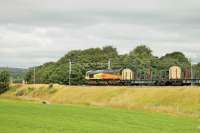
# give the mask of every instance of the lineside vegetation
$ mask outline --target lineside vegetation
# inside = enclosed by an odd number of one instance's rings
[[[133,110],[137,109],[142,110],[146,110],[156,112],[162,112],[177,115],[191,116],[196,118],[200,118],[200,87],[196,86],[192,87],[116,87],[106,87],[96,86],[92,87],[84,86],[71,86],[55,85],[51,86],[38,84],[39,85],[12,85],[10,90],[3,94],[2,97],[27,99],[30,100],[35,100],[40,102],[44,101],[48,101],[48,103],[71,104],[77,104],[97,106],[103,106],[120,108],[124,108]]]

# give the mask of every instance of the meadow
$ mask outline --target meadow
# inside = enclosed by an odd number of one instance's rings
[[[158,112],[170,114],[171,115],[195,117],[193,118],[200,119],[200,87],[196,86],[190,87],[191,86],[175,87],[138,87],[140,86],[134,87],[126,87],[120,86],[122,87],[117,86],[113,87],[109,86],[105,87],[106,86],[71,86],[55,85],[51,87],[48,85],[43,84],[39,85],[26,85],[17,84],[12,85],[10,90],[2,95],[0,97],[19,99],[32,100],[40,102],[45,101],[51,104],[62,104],[85,105],[92,106],[109,107],[120,108],[132,110],[138,109],[153,112]]]
[[[191,118],[172,116],[164,114],[156,113],[141,111],[133,110],[135,111],[130,111],[126,109],[116,109],[105,107],[98,107],[78,105],[70,105],[48,104],[43,104],[36,102],[30,102],[18,100],[7,100],[0,98],[0,132],[5,133],[134,133],[195,133],[199,133],[200,129],[198,121]]]

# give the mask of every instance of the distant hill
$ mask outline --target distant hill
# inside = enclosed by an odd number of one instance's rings
[[[26,74],[26,73],[28,70],[27,69],[19,68],[14,68],[0,67],[0,71],[6,70],[10,72],[12,79],[14,82],[23,82],[21,81],[25,79],[24,78]]]

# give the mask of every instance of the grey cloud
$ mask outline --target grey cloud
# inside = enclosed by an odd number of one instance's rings
[[[118,48],[120,53],[126,53],[139,44],[145,44],[152,48],[157,56],[163,56],[166,52],[179,51],[183,51],[188,57],[192,57],[195,62],[200,62],[200,57],[199,51],[200,49],[200,41],[199,37],[200,33],[200,18],[199,14],[200,8],[200,0],[148,0],[150,1],[142,0],[118,0],[103,0],[99,1],[93,0],[84,0],[84,2],[79,0],[70,1],[62,0],[57,1],[53,0],[9,0],[3,1],[0,0],[0,65],[5,65],[21,67],[29,67],[33,65],[38,65],[48,61],[55,61],[62,56],[68,51],[74,49],[83,49],[93,47],[100,47],[106,45],[113,45]]]

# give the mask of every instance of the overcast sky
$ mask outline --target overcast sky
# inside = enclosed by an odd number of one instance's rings
[[[120,53],[126,53],[140,44],[144,44],[148,46],[153,50],[155,55],[161,56],[168,52],[177,51],[183,51],[187,56],[192,58],[193,62],[200,62],[200,0],[0,0],[0,66],[17,67],[29,67],[42,64],[48,61],[56,61],[70,50],[77,49],[84,49],[92,47],[101,47],[107,45],[112,45],[117,48]]]

